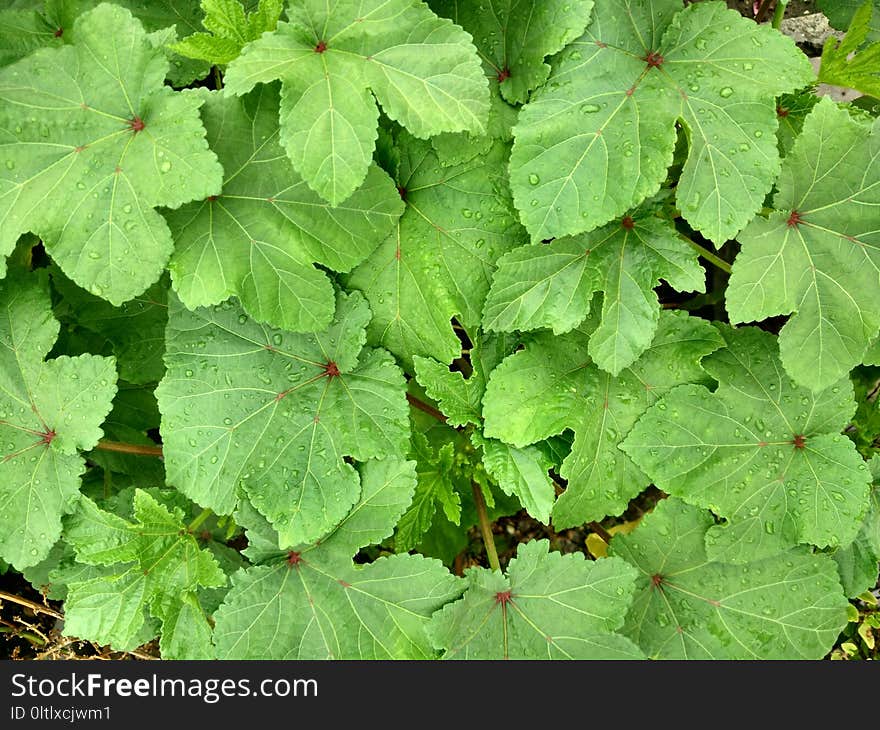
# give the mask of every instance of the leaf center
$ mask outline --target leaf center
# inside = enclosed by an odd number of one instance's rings
[[[136,115],[130,120],[128,122],[129,127],[134,134],[143,131],[145,128],[145,123],[140,117]]]
[[[644,60],[647,64],[648,68],[660,68],[664,62],[664,58],[659,52],[655,51],[650,51],[644,58]]]
[[[327,44],[322,40],[315,45],[314,50],[317,53],[324,53],[327,49]]]

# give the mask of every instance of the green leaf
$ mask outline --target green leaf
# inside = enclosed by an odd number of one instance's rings
[[[201,24],[210,32],[198,32],[186,37],[172,46],[173,50],[185,56],[207,61],[212,64],[227,64],[239,56],[244,45],[260,37],[262,33],[274,30],[283,10],[283,0],[260,0],[259,7],[246,16],[242,3],[237,0],[202,0],[201,6],[206,15]]]
[[[249,499],[280,533],[282,544],[297,544],[320,538],[344,517],[359,495],[359,477],[347,457],[358,461],[406,452],[408,414],[403,377],[387,352],[363,347],[369,311],[362,297],[356,293],[337,298],[336,317],[329,329],[317,334],[296,334],[268,328],[252,320],[233,301],[191,312],[175,301],[171,303],[168,330],[167,374],[157,389],[168,480],[190,498],[222,515],[231,513],[241,498]]]
[[[46,557],[62,531],[61,518],[74,510],[80,497],[80,477],[85,470],[85,463],[78,451],[91,449],[103,435],[100,426],[109,411],[117,387],[114,359],[85,355],[44,360],[58,335],[59,325],[53,316],[46,278],[17,271],[0,285],[0,406],[0,435],[4,452],[0,465],[0,557],[20,569],[36,564]]]
[[[620,559],[586,560],[582,554],[563,555],[549,550],[549,541],[535,540],[519,546],[516,558],[510,561],[506,575],[482,568],[472,568],[467,571],[468,587],[462,599],[446,606],[433,617],[429,630],[434,645],[445,651],[444,659],[642,659],[642,651],[618,633],[633,595],[635,571]]]
[[[328,327],[333,316],[334,296],[331,280],[315,264],[337,271],[349,271],[367,257],[389,233],[404,209],[390,178],[373,164],[364,183],[343,205],[333,208],[316,195],[293,171],[278,142],[278,90],[273,84],[240,99],[215,93],[208,94],[202,113],[211,146],[227,171],[221,193],[206,201],[190,204],[167,216],[177,247],[170,265],[175,288],[185,305],[191,308],[216,304],[235,294],[254,319],[294,331],[316,331]]]
[[[140,294],[159,278],[171,252],[172,240],[167,225],[154,208],[160,206],[176,207],[190,200],[219,192],[222,171],[213,153],[208,150],[198,112],[199,100],[195,95],[176,93],[163,84],[168,61],[152,47],[139,21],[120,8],[105,4],[80,17],[76,24],[76,44],[41,50],[0,71],[0,153],[5,159],[0,174],[0,255],[8,255],[21,232],[34,231],[66,275],[83,287],[117,305]]]
[[[615,375],[634,362],[651,343],[659,321],[660,307],[652,290],[665,278],[676,290],[705,292],[705,274],[693,249],[680,239],[672,225],[653,216],[628,217],[588,234],[553,241],[550,245],[536,244],[515,249],[501,257],[486,301],[483,318],[484,325],[488,330],[507,331],[552,328],[555,334],[568,332],[581,323],[589,313],[594,292],[604,291],[601,322],[590,339],[589,354],[597,365]]]
[[[870,23],[874,9],[872,0],[868,0],[855,12],[843,42],[832,36],[827,39],[823,47],[818,78],[819,82],[851,88],[876,97],[880,97],[880,40],[861,49],[871,30]]]
[[[511,356],[493,371],[484,399],[485,434],[521,448],[572,428],[575,441],[560,470],[561,476],[568,480],[568,487],[553,506],[552,521],[557,530],[623,513],[628,502],[650,483],[650,479],[618,447],[642,413],[674,386],[707,380],[699,361],[723,343],[709,323],[680,312],[663,312],[652,346],[631,366],[615,377],[593,365],[586,353],[591,330],[588,326],[558,337],[547,333],[536,334],[523,350]]]
[[[548,473],[550,468],[557,466],[549,450],[541,444],[517,448],[496,439],[485,439],[476,431],[472,437],[474,443],[482,448],[483,452],[482,460],[488,474],[506,494],[516,496],[529,515],[546,524],[550,522],[550,513],[555,500],[555,486]]]
[[[417,381],[422,385],[430,398],[437,402],[449,425],[457,427],[469,424],[480,425],[482,421],[482,401],[489,373],[503,358],[514,350],[517,343],[510,335],[487,335],[481,332],[474,337],[469,353],[470,374],[466,377],[459,371],[453,371],[446,365],[433,359],[416,355],[412,357]]]
[[[424,3],[410,0],[341,0],[331,8],[319,0],[305,0],[290,9],[290,23],[280,23],[275,31],[245,46],[241,56],[229,65],[225,86],[233,94],[245,93],[259,83],[282,79],[281,126],[280,140],[297,170],[316,192],[335,206],[347,199],[362,182],[367,171],[375,144],[378,109],[373,94],[387,115],[422,139],[441,132],[470,131],[483,133],[488,107],[486,82],[470,36],[448,20],[436,17]]]
[[[88,500],[83,500],[81,510],[68,519],[66,537],[73,546],[81,563],[113,567],[104,575],[81,582],[71,582],[65,606],[65,635],[111,645],[120,650],[131,649],[139,644],[148,614],[161,621],[163,626],[160,648],[164,658],[214,658],[210,646],[210,626],[194,595],[198,588],[224,586],[228,580],[210,552],[201,549],[195,538],[187,532],[182,511],[168,509],[143,490],[136,490],[134,496],[134,524],[104,511]]]
[[[359,548],[385,539],[411,500],[415,482],[414,462],[389,459],[368,462],[361,467],[362,494],[346,518],[318,543],[298,546],[281,556],[266,556],[266,562],[233,575],[233,587],[215,615],[215,642],[219,659],[431,659],[434,654],[424,629],[433,611],[460,594],[463,586],[437,561],[409,554],[384,557],[368,565],[355,566],[350,558]],[[278,544],[278,536],[263,536],[264,543]]]
[[[58,28],[52,26],[39,10],[14,8],[0,10],[0,67],[10,64],[28,55],[39,48],[50,46],[60,46],[63,42],[62,36],[56,35]]]
[[[834,552],[832,556],[837,563],[843,586],[847,596],[854,597],[876,586],[878,575],[878,562],[880,562],[880,456],[874,456],[869,465],[874,481],[870,494],[869,506],[858,534],[852,544]]]
[[[673,498],[662,501],[632,534],[615,536],[610,551],[639,569],[635,599],[628,615],[624,633],[635,641],[650,658],[675,659],[820,659],[830,650],[846,623],[847,601],[841,590],[832,559],[797,549],[773,558],[733,565],[714,561],[704,553],[704,538],[714,523],[710,514]]]
[[[864,4],[864,0],[817,0],[817,6],[826,16],[830,24],[837,29],[846,30],[849,26],[855,14]],[[869,37],[871,41],[880,40],[880,4],[873,0],[875,11],[871,18],[871,31]]]
[[[165,369],[163,361],[165,332],[167,321],[167,279],[162,279],[144,292],[118,307],[113,306],[105,300],[88,293],[71,282],[56,268],[52,273],[53,288],[62,296],[63,304],[59,307],[64,313],[63,317],[69,325],[80,327],[105,339],[109,344],[116,359],[120,378],[134,384],[154,383],[161,379]]]
[[[790,40],[769,27],[757,25],[717,2],[694,3],[678,13],[680,2],[669,0],[632,3],[627,0],[597,0],[592,22],[585,34],[556,57],[549,81],[520,112],[511,159],[511,187],[523,222],[535,241],[593,229],[625,213],[658,190],[671,163],[676,137],[675,120],[684,122],[690,149],[676,189],[676,201],[688,223],[719,245],[739,231],[760,208],[779,170],[776,142],[775,96],[809,83],[814,77],[809,63]]]
[[[497,79],[501,96],[510,104],[525,103],[530,92],[544,83],[550,72],[550,66],[545,62],[545,58],[556,53],[582,34],[588,22],[594,0],[518,0],[512,3],[493,0],[480,4],[458,2],[454,0],[431,0],[430,5],[438,13],[450,18],[473,36],[488,73]]]
[[[414,433],[412,437],[412,450],[410,455],[416,462],[417,485],[411,503],[398,521],[394,537],[394,544],[396,552],[405,552],[416,548],[424,535],[430,528],[438,508],[442,509],[446,518],[456,525],[460,523],[461,513],[461,499],[454,483],[461,480],[455,469],[455,447],[453,443],[447,443],[438,449],[434,449],[422,433]]]
[[[488,153],[458,165],[442,167],[431,145],[404,134],[399,141],[401,160],[397,178],[398,188],[405,192],[406,206],[396,231],[347,279],[347,286],[364,291],[375,315],[369,329],[371,342],[387,347],[408,367],[415,355],[431,357],[442,363],[449,363],[461,353],[461,344],[449,321],[454,317],[466,328],[477,329],[497,258],[528,240],[511,205],[506,179],[507,146],[496,142]]]
[[[621,447],[651,477],[660,489],[701,507],[707,507],[728,521],[707,531],[709,557],[742,563],[774,554],[800,543],[828,546],[846,546],[855,538],[868,503],[869,474],[853,443],[839,434],[856,409],[851,384],[845,379],[818,394],[797,385],[783,372],[774,336],[754,328],[733,329],[726,326],[720,331],[728,346],[705,359],[702,367],[720,383],[714,393],[699,385],[685,385],[671,391],[642,416]]]
[[[739,237],[742,249],[734,263],[725,303],[733,324],[793,313],[779,334],[781,357],[786,370],[797,382],[818,391],[830,386],[858,364],[880,329],[880,300],[875,295],[880,277],[880,120],[871,127],[857,120],[826,98],[819,102],[804,123],[803,132],[784,162],[773,203],[775,211],[767,218],[757,217]]]

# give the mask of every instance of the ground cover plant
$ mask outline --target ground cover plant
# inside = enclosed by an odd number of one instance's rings
[[[830,20],[849,34],[827,42],[819,76],[868,94],[847,105],[815,95],[816,73],[804,53],[772,23],[760,24],[714,0],[685,4],[677,0],[337,0],[154,0],[12,0],[0,13],[0,535],[1,601],[56,620],[53,633],[113,650],[173,659],[542,659],[850,659],[874,656],[880,532],[880,144],[875,3],[828,3]],[[3,621],[13,656],[37,652],[51,640],[38,626]]]

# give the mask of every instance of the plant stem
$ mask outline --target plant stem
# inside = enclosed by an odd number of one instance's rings
[[[209,517],[213,514],[212,510],[209,508],[204,508],[201,513],[194,518],[187,527],[187,531],[191,533],[195,532],[205,521]]]
[[[781,26],[781,23],[784,17],[787,5],[789,0],[778,0],[774,13],[772,23],[772,27],[778,30]]]
[[[159,457],[163,456],[162,446],[154,446],[124,443],[104,440],[100,440],[95,448],[100,450],[124,453],[135,455]]]
[[[757,23],[761,23],[765,20],[769,10],[772,0],[763,0],[755,16],[755,20]]]
[[[731,274],[732,270],[731,265],[715,254],[686,236],[680,234],[680,238],[687,243],[693,248],[705,259],[726,273]]]
[[[221,73],[219,67],[215,65],[213,68],[213,76],[216,90],[222,90],[223,84]]]
[[[607,531],[597,522],[588,522],[588,527],[603,540],[606,544],[610,544],[611,538],[612,540],[612,535]]]
[[[479,524],[489,564],[492,569],[496,571],[501,571],[500,564],[488,515],[486,505],[481,488],[476,482],[472,481],[472,488],[474,500],[478,514]]]
[[[49,608],[19,596],[2,591],[0,591],[0,601],[5,600],[27,607],[36,612],[46,614],[58,619],[62,619],[63,615]]]
[[[406,395],[407,400],[413,407],[426,413],[443,423],[446,423],[447,419],[444,414],[432,406],[431,406],[408,393]]]

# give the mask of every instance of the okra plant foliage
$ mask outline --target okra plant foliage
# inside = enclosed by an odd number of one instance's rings
[[[146,645],[165,658],[417,659],[570,658],[822,658],[834,646],[857,596],[876,585],[880,552],[880,124],[871,105],[816,98],[811,63],[788,38],[711,0],[498,0],[176,1],[12,0],[0,13],[0,560],[64,610],[63,633],[125,651]],[[845,50],[863,43],[873,6],[852,4],[859,29]]]

